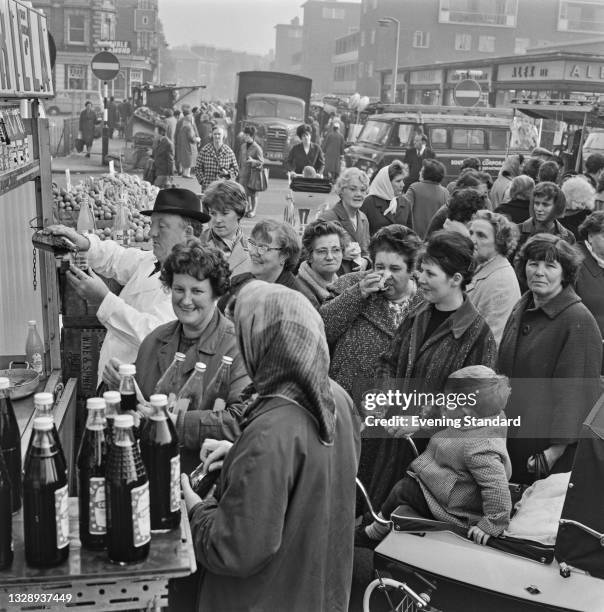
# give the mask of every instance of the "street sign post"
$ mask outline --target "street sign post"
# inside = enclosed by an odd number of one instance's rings
[[[108,141],[109,137],[108,118],[107,100],[108,92],[108,81],[115,79],[119,72],[120,66],[118,58],[113,54],[107,51],[102,51],[93,57],[91,63],[92,72],[99,80],[103,81],[104,91],[103,126],[102,135],[102,145],[101,164],[105,165],[108,152]]]
[[[479,102],[482,91],[479,83],[472,79],[464,79],[457,84],[454,91],[454,100],[457,105],[467,107],[475,106]]]

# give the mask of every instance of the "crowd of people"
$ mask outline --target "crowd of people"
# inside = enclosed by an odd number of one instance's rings
[[[177,350],[186,354],[183,381],[198,360],[206,363],[210,377],[224,355],[234,358],[226,411],[189,411],[177,422],[186,472],[200,456],[207,470],[222,469],[217,489],[203,500],[193,492],[185,475],[181,480],[200,571],[196,576],[198,609],[239,610],[241,601],[254,610],[346,610],[351,587],[354,545],[373,548],[387,533],[383,525],[370,520],[354,489],[358,474],[385,520],[402,503],[424,517],[447,521],[465,530],[478,545],[504,533],[513,509],[507,482],[529,484],[552,473],[570,472],[581,425],[599,396],[604,322],[604,216],[594,203],[604,177],[604,156],[595,153],[586,161],[587,174],[561,180],[558,167],[537,157],[509,156],[494,183],[475,158],[468,158],[453,184],[442,186],[445,172],[420,133],[404,155],[369,178],[360,168],[336,169],[313,141],[312,125],[299,126],[300,144],[289,154],[292,171],[309,165],[332,176],[338,201],[305,226],[302,237],[290,224],[261,218],[245,237],[240,219],[256,215],[257,203],[245,176],[264,161],[252,127],[246,129],[239,157],[224,143],[224,126],[213,124],[203,143],[192,112],[161,132],[162,140],[174,131],[182,177],[192,169],[204,192],[200,200],[191,190],[164,186],[150,211],[153,251],[130,250],[60,225],[47,228],[89,254],[90,275],[74,267],[67,277],[80,296],[100,303],[97,315],[108,331],[99,362],[99,385],[114,388],[120,363],[136,363],[138,384],[147,399]],[[429,394],[480,394],[474,406],[420,405],[406,415],[469,416],[481,422],[455,427],[370,425],[367,416],[373,413],[362,390],[376,389]],[[325,139],[325,149],[342,155],[335,123]],[[125,287],[117,297],[96,274],[115,278]],[[399,414],[390,405],[381,416]]]

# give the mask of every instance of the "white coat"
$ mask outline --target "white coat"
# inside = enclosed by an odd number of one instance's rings
[[[176,318],[172,306],[170,293],[164,290],[159,279],[159,271],[152,274],[156,260],[153,252],[132,248],[125,249],[113,241],[101,241],[97,236],[91,235],[88,256],[89,265],[98,273],[109,278],[114,278],[124,286],[119,296],[109,292],[104,298],[97,312],[97,318],[108,330],[100,352],[98,367],[98,381],[100,385],[103,371],[110,358],[114,357],[125,363],[134,363],[142,340],[157,327]]]

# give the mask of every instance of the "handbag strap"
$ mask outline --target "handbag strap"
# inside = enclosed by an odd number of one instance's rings
[[[546,456],[542,450],[534,455],[535,463],[535,476],[536,480],[547,478],[550,474],[550,468],[547,461]]]

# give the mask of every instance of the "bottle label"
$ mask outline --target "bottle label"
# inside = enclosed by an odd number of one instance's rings
[[[181,496],[180,485],[180,456],[177,455],[171,459],[170,464],[171,483],[170,494],[170,512],[177,512],[180,508],[180,500]]]
[[[133,522],[133,543],[136,548],[144,545],[150,541],[151,537],[150,507],[149,490],[149,485],[147,481],[146,483],[131,490],[131,502]]]
[[[177,398],[176,394],[174,392],[170,392],[168,395],[167,411],[172,412],[174,406],[176,402]]]
[[[190,398],[179,398],[175,403],[172,412],[177,418],[182,414],[186,413],[188,411],[189,407],[191,401]]]
[[[42,355],[36,352],[31,355],[31,366],[33,370],[42,375],[43,368],[43,364]]]
[[[56,528],[56,534],[57,548],[61,549],[69,545],[69,523],[68,500],[68,486],[66,485],[55,491],[55,506]]]
[[[106,534],[106,511],[105,488],[105,478],[99,477],[92,477],[89,481],[89,533],[92,535],[102,535]]]
[[[226,401],[222,398],[216,398],[216,399],[213,406],[213,411],[215,412],[222,411],[225,409],[226,405]]]

